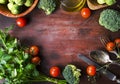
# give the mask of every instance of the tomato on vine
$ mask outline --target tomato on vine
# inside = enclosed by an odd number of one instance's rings
[[[109,51],[113,51],[114,50],[116,46],[114,42],[108,42],[106,45],[106,49]]]
[[[33,57],[31,61],[32,61],[32,63],[36,64],[40,64],[41,59],[39,58],[41,57],[36,56],[34,57]]]
[[[87,74],[90,76],[95,76],[96,74],[96,67],[93,65],[89,65],[86,70]]]
[[[116,40],[114,41],[116,45],[120,48],[120,38],[116,38],[118,39],[114,39]]]
[[[49,72],[52,77],[58,77],[60,74],[60,68],[56,66],[52,66],[54,67],[51,67]]]
[[[39,51],[39,47],[35,45],[34,45],[30,47],[29,52],[30,54],[34,56],[38,55]]]
[[[115,39],[115,43],[118,44],[120,44],[120,38],[116,38],[118,39]]]

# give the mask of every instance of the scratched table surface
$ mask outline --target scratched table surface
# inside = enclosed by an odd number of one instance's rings
[[[55,66],[59,66],[63,71],[64,66],[68,64],[73,64],[75,65],[82,70],[82,75],[80,78],[80,84],[88,84],[91,83],[87,81],[87,77],[86,72],[85,70],[88,65],[78,58],[77,57],[78,54],[80,53],[88,57],[90,57],[89,55],[90,51],[95,50],[102,49],[100,50],[105,50],[104,46],[101,43],[99,39],[101,35],[109,35],[113,41],[116,38],[120,37],[120,31],[116,32],[111,32],[108,30],[100,26],[98,22],[99,17],[100,13],[103,9],[98,10],[96,11],[92,11],[90,18],[86,19],[82,18],[79,12],[69,13],[66,12],[59,8],[57,8],[55,12],[48,16],[45,15],[45,13],[37,8],[35,8],[31,13],[26,16],[27,19],[29,20],[27,25],[23,28],[20,28],[17,26],[15,24],[16,19],[14,18],[9,18],[2,15],[0,15],[0,28],[3,29],[6,27],[10,27],[9,26],[14,24],[15,25],[12,33],[15,37],[19,38],[22,44],[23,45],[28,46],[28,47],[32,45],[37,45],[39,46],[41,51],[40,54],[41,59],[42,59],[40,67],[40,71],[49,76],[49,71],[50,67]],[[103,75],[102,74],[98,80],[97,79],[97,84],[102,84],[103,82],[109,84],[115,84],[117,83],[110,80]],[[118,76],[120,76],[120,67],[119,67],[115,65],[110,67],[110,70]],[[38,84],[53,84],[51,83],[43,82],[41,83],[35,83]],[[112,8],[118,9],[115,4],[115,6],[109,7]],[[62,76],[59,78],[63,78]]]

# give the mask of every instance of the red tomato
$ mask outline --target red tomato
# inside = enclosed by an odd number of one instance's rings
[[[38,64],[39,64],[41,60],[40,61],[40,57],[36,56],[37,57],[33,57],[31,61],[33,62],[31,63]]]
[[[106,45],[106,49],[109,51],[113,51],[115,48],[115,43],[113,42],[108,42]]]
[[[17,18],[16,23],[19,27],[23,27],[26,26],[27,22],[27,20],[23,17],[19,17],[21,18]]]
[[[120,38],[116,38],[118,39],[115,39],[115,43],[118,44],[120,43]]]
[[[34,45],[30,47],[29,52],[30,54],[34,56],[38,55],[39,51],[39,47]]]
[[[94,65],[90,65],[86,68],[88,69],[86,70],[88,75],[91,76],[95,76],[96,72],[96,67]]]
[[[91,10],[88,8],[82,8],[81,12],[81,16],[84,18],[89,18],[91,14]]]
[[[116,40],[115,38],[115,42],[118,47],[120,47],[120,38],[117,38]]]
[[[58,77],[60,74],[60,68],[56,66],[54,66],[50,68],[50,75],[53,77]]]

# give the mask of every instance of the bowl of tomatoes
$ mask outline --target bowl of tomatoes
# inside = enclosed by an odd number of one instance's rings
[[[15,18],[22,17],[26,15],[32,11],[36,6],[39,0],[0,0],[0,14],[1,14],[7,17]]]

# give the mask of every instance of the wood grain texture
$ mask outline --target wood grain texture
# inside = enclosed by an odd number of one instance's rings
[[[88,83],[86,73],[85,69],[88,65],[86,64],[81,60],[77,58],[77,56],[80,52],[81,53],[86,56],[89,57],[89,55],[90,51],[100,49],[105,50],[104,46],[100,43],[99,37],[102,35],[110,35],[112,40],[113,40],[118,37],[120,37],[120,33],[119,31],[114,33],[111,32],[102,27],[98,24],[99,15],[100,13],[103,9],[95,11],[92,11],[92,15],[90,18],[86,19],[85,19],[81,17],[79,12],[72,13],[68,13],[58,8],[54,13],[48,16],[47,17],[43,11],[36,8],[36,9],[25,17],[28,18],[29,22],[24,28],[18,28],[16,25],[15,28],[13,30],[12,35],[20,39],[22,45],[30,46],[33,45],[37,45],[39,46],[41,50],[40,54],[39,54],[42,60],[41,65],[42,66],[39,66],[40,71],[48,75],[49,75],[49,68],[53,66],[57,66],[61,67],[62,70],[66,64],[75,64],[78,68],[82,69],[82,74],[80,84],[89,84],[89,81]],[[17,19],[8,18],[4,17],[5,16],[0,15],[0,28],[3,29],[5,29],[3,28],[12,25],[10,24],[15,24],[15,20]],[[109,84],[115,84],[117,83],[113,82],[101,75],[101,77],[97,80],[97,84],[102,84],[103,82]],[[111,71],[119,75],[120,74],[119,67],[116,66],[112,67],[111,65]],[[49,83],[37,83],[40,84],[51,84]],[[117,70],[115,70],[116,68],[117,67]],[[62,76],[59,77],[62,78]]]

